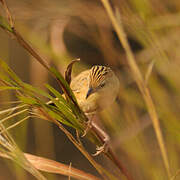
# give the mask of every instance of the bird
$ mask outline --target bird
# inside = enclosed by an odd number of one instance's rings
[[[108,148],[110,139],[106,132],[100,127],[92,120],[94,116],[95,115],[99,112],[105,109],[113,103],[117,97],[119,92],[119,87],[120,85],[119,80],[115,74],[111,69],[110,67],[103,66],[99,65],[95,65],[90,69],[86,70],[82,72],[74,78],[72,80],[70,84],[70,86],[77,100],[78,104],[83,112],[86,114],[89,119],[87,126],[82,136],[83,138],[92,127],[96,129],[101,137],[102,137],[104,144],[101,146],[96,148],[96,153],[93,155],[95,156],[103,152],[106,152]]]
[[[111,68],[109,67],[98,65],[94,65],[91,69],[87,70],[86,70],[82,72],[74,78],[72,80],[70,84],[70,86],[77,100],[78,104],[83,112],[87,115],[93,115],[100,111],[102,111],[113,103],[118,95],[119,91],[119,80]]]

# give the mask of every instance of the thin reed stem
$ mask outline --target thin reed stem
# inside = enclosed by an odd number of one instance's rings
[[[108,0],[101,0],[105,8],[114,28],[123,47],[126,53],[128,62],[132,73],[135,80],[142,94],[147,107],[148,111],[153,123],[154,128],[157,138],[158,142],[161,152],[165,167],[169,178],[171,177],[171,175],[168,157],[167,152],[163,138],[158,117],[151,95],[143,77],[136,63],[135,58],[131,49],[128,42],[123,26],[121,22],[121,16],[122,15],[118,14],[119,20],[118,22],[117,19],[114,14],[110,4]]]

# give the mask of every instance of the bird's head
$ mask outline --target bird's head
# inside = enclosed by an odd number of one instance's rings
[[[86,95],[86,99],[92,94],[98,92],[104,92],[109,91],[117,85],[119,86],[119,82],[116,76],[112,70],[111,69],[111,68],[104,66],[95,65],[90,69],[89,78],[88,90]]]

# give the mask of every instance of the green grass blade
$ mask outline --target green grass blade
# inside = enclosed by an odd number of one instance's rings
[[[6,86],[0,86],[0,91],[9,90],[19,90],[21,88],[16,87]]]
[[[14,70],[11,70],[11,69],[4,61],[0,59],[0,66],[11,78],[12,79],[18,84],[21,85],[23,84],[23,80],[22,82],[19,77],[12,71]]]
[[[58,91],[48,84],[44,85],[47,86],[45,87],[49,89],[48,90],[54,94],[56,98],[57,97],[59,100],[59,101],[64,102],[62,103],[67,104],[67,102],[64,98]]]
[[[69,96],[70,94],[70,96],[74,102],[77,102],[75,97],[70,87],[69,86],[69,85],[65,80],[61,74],[54,68],[49,69],[51,70],[51,71],[61,83],[63,87],[62,87],[64,91],[68,91],[66,92]]]
[[[44,105],[43,107],[48,114],[53,118],[68,126],[75,128],[76,128],[64,115],[60,112],[58,108],[50,105]]]

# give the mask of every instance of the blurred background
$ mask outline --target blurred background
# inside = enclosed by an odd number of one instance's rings
[[[168,179],[164,166],[154,130],[141,94],[138,89],[129,69],[125,53],[120,43],[100,0],[50,0],[30,0],[20,0],[16,1],[12,0],[7,0],[10,9],[15,21],[16,28],[21,34],[43,58],[51,64],[56,66],[63,75],[68,64],[75,58],[81,58],[80,62],[75,64],[73,70],[73,76],[86,69],[96,64],[106,65],[112,67],[118,76],[120,81],[120,89],[117,101],[109,108],[98,114],[96,118],[102,125],[111,138],[111,143],[121,161],[124,163],[135,179],[142,180],[164,180]],[[126,31],[129,43],[132,49],[139,67],[143,75],[147,80],[160,121],[162,130],[169,159],[171,171],[173,175],[180,167],[180,84],[179,78],[180,76],[180,0],[112,0],[111,4],[114,9],[118,8],[122,16],[122,22]],[[11,130],[10,132],[21,149],[26,152],[55,160],[67,164],[72,164],[72,166],[98,176],[98,174],[88,161],[72,144],[63,133],[53,124],[40,119],[30,119]],[[22,80],[40,88],[44,89],[44,84],[49,83],[59,90],[58,85],[43,67],[37,62],[14,40],[9,37],[5,32],[0,29],[0,58],[8,63]],[[10,162],[1,158],[0,161],[0,179],[4,180],[19,179],[36,179]],[[0,94],[0,110],[10,107],[7,102],[16,100],[12,93],[4,92]],[[101,155],[95,158],[96,160],[113,171],[115,167]],[[95,152],[95,146],[83,139],[83,141],[90,153]],[[50,179],[54,180],[59,179],[67,179],[67,177],[52,175],[46,173],[45,175]],[[11,124],[19,119],[12,119],[10,123]]]

